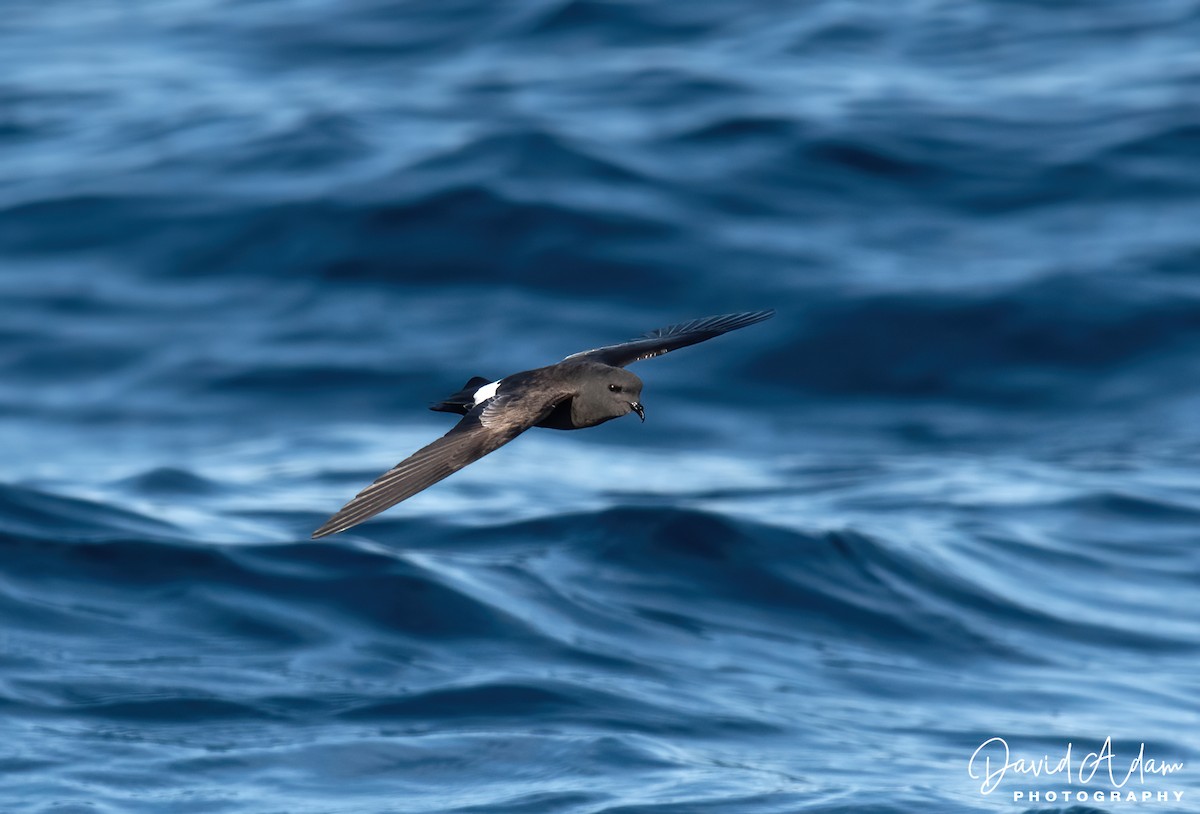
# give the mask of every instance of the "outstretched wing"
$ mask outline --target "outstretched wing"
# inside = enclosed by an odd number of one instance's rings
[[[716,337],[722,334],[760,322],[774,316],[775,310],[766,310],[706,317],[652,331],[641,337],[622,343],[598,348],[574,354],[565,359],[587,359],[613,366],[623,367],[637,361],[657,356]]]
[[[499,395],[470,410],[460,422],[445,435],[406,458],[359,493],[311,535],[314,539],[343,531],[358,524],[425,489],[500,447],[540,421],[552,412],[557,403],[571,394],[539,392]]]

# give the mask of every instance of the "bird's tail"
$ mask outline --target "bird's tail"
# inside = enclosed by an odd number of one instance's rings
[[[475,393],[483,386],[489,384],[491,380],[479,376],[471,378],[462,389],[443,400],[429,406],[429,410],[454,413],[465,415],[473,405]]]

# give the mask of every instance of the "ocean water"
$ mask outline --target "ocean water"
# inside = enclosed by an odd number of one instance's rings
[[[0,35],[0,812],[704,814],[1197,811],[1200,804],[1200,160],[1200,4],[1196,0],[733,3],[612,0],[163,0],[8,1]],[[770,307],[776,319],[637,366],[648,415],[573,434],[538,430],[353,531],[317,542],[308,534],[367,482],[453,423],[424,409],[477,375],[494,378],[691,317]],[[1073,777],[1008,773],[985,795],[971,754],[1002,737],[1016,759],[1057,761],[1071,743]],[[1078,775],[1108,738],[1116,755],[1092,778]],[[1138,752],[1173,771],[1125,776]]]

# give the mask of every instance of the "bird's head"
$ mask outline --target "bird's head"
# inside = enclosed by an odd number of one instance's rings
[[[645,418],[645,412],[641,402],[642,380],[623,368],[604,366],[598,375],[594,372],[588,379],[583,398],[576,400],[576,407],[582,409],[586,415],[581,415],[582,423],[597,423],[624,416],[632,412],[637,413],[643,422]]]
[[[636,412],[641,420],[645,421],[645,412],[641,402],[641,393],[643,384],[639,377],[622,368],[613,368],[614,374],[610,376],[607,385],[607,390],[616,407],[621,410],[620,415],[625,415],[631,412]]]

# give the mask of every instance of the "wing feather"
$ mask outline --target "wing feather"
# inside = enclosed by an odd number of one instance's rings
[[[414,453],[378,478],[357,495],[312,534],[314,539],[346,530],[425,489],[502,446],[547,416],[567,394],[550,393],[537,396],[498,395],[471,410],[450,432]]]
[[[710,339],[725,333],[763,321],[773,316],[776,311],[768,310],[720,315],[701,318],[655,330],[627,342],[602,347],[574,354],[565,359],[587,359],[609,365],[623,367],[638,361],[657,356]]]

